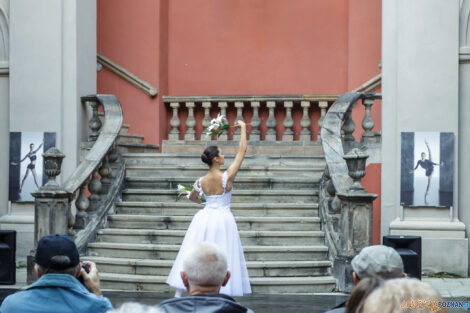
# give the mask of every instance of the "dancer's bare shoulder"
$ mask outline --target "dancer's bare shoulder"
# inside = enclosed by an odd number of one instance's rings
[[[205,194],[210,196],[211,195],[218,195],[223,193],[224,191],[222,184],[222,179],[223,173],[221,172],[210,172],[203,176],[201,180],[201,184]]]

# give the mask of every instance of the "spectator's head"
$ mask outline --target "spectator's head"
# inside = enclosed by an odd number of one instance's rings
[[[387,313],[401,313],[405,312],[409,313],[428,312],[438,311],[436,310],[431,310],[432,307],[436,308],[437,302],[443,300],[439,293],[428,284],[422,282],[416,279],[402,278],[400,279],[393,279],[385,281],[383,285],[371,293],[367,298],[364,305],[364,313],[380,312]],[[443,313],[447,312],[446,308],[441,308],[438,313]],[[407,305],[410,304],[409,307],[402,307],[403,305]],[[418,300],[422,300],[419,304]]]
[[[51,235],[42,237],[38,243],[34,260],[36,273],[38,278],[45,274],[68,274],[77,277],[81,275],[81,269],[78,250],[72,238],[65,235]]]
[[[106,313],[163,313],[163,311],[159,308],[155,306],[148,306],[133,302],[123,303],[118,309],[111,310],[113,311],[109,311]]]
[[[383,284],[384,280],[378,277],[366,277],[368,278],[361,279],[355,287],[352,292],[347,302],[345,313],[362,313],[363,309],[364,303],[368,295],[370,294],[377,288]]]
[[[393,249],[389,247],[381,245],[376,245],[363,248],[359,254],[354,257],[351,263],[353,271],[353,279],[355,286],[362,279],[368,277],[373,277],[377,276],[383,279],[388,279],[406,277],[404,273],[403,261],[398,253]]]
[[[214,244],[207,242],[201,242],[188,251],[183,260],[183,271],[181,272],[181,276],[186,287],[189,295],[199,293],[214,294],[218,293],[221,286],[225,286],[230,277],[230,273],[227,269],[227,260],[225,254]]]

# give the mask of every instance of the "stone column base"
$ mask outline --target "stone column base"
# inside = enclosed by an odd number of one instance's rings
[[[465,236],[465,225],[461,222],[457,220],[451,221],[439,220],[414,220],[402,221],[396,218],[390,225],[390,235],[410,235],[422,237],[422,274],[427,275],[442,273],[447,273],[463,277],[467,277],[468,273],[468,240]]]
[[[354,256],[347,256],[337,255],[334,260],[333,271],[334,271],[333,275],[337,280],[337,288],[342,292],[351,292],[354,287],[354,284],[352,275],[353,271],[352,269],[351,262]]]

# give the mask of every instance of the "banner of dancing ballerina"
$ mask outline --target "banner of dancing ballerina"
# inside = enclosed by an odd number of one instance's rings
[[[45,132],[10,132],[10,155],[9,178],[9,200],[13,202],[30,202],[35,201],[31,193],[34,192],[47,182],[47,177],[43,170],[43,160],[42,153],[55,145],[56,137],[55,133]]]
[[[453,207],[453,202],[454,159],[454,134],[447,132],[401,132],[401,205],[416,206]]]

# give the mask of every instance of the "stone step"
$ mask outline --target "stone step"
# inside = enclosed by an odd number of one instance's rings
[[[243,162],[243,166],[250,166],[254,165],[286,167],[307,167],[311,166],[318,167],[326,167],[326,162],[324,156],[320,154],[310,154],[306,155],[290,154],[268,154],[262,155],[250,154],[246,154]],[[193,154],[176,154],[154,153],[132,153],[130,154],[123,154],[127,166],[128,165],[180,165],[204,165],[201,160],[201,153]],[[235,154],[224,154],[225,160],[225,164],[230,164],[234,161]]]
[[[122,153],[147,153],[145,152],[151,153],[155,153],[159,151],[159,145],[155,145],[140,143],[130,143],[122,142],[117,144],[118,150]]]
[[[308,177],[304,178],[290,177],[275,177],[245,176],[237,177],[237,178],[234,184],[234,190],[251,189],[261,189],[265,190],[274,189],[310,189],[318,188],[319,184],[318,179]],[[128,176],[126,179],[126,188],[135,188],[172,189],[176,189],[178,184],[181,184],[187,187],[195,182],[195,177],[185,177],[181,176],[175,177],[162,176],[156,177],[138,177]]]
[[[193,216],[165,216],[143,215],[131,215],[119,214],[108,216],[109,228],[116,228],[137,229],[178,230],[187,230]],[[239,217],[236,217],[237,226],[239,230],[249,230],[253,231],[258,230],[279,231],[283,230],[312,231],[316,231],[320,230],[320,219],[317,217]]]
[[[102,242],[119,243],[154,244],[181,244],[186,233],[186,230],[165,230],[143,229],[124,229],[108,228],[99,230],[97,240]],[[306,245],[322,245],[324,242],[324,233],[321,231],[238,231],[243,245],[258,245],[262,246],[273,245],[281,245],[283,246],[294,245],[300,242]]]
[[[208,173],[208,167],[203,164],[197,165],[186,165],[182,164],[176,165],[150,165],[130,164],[126,166],[126,176],[133,177],[148,177],[183,176],[192,177],[194,180]],[[308,177],[316,180],[320,180],[325,169],[324,166],[295,167],[275,166],[242,166],[237,175],[237,179],[244,176],[257,176],[277,178],[282,177]],[[222,170],[226,170],[226,166]]]
[[[336,281],[333,277],[328,276],[324,277],[256,277],[250,278],[250,282],[253,293],[308,293],[331,292],[336,285]],[[136,275],[131,275],[111,273],[100,273],[101,288],[105,290],[128,290],[139,291],[170,292],[175,290],[166,285],[166,276]]]
[[[329,276],[324,276],[320,277],[255,277],[250,280],[253,293],[266,294],[298,293],[321,293],[332,292],[336,287],[336,278]]]
[[[143,135],[124,133],[120,133],[117,140],[118,145],[121,143],[138,143],[142,144],[144,139],[144,137]]]
[[[129,132],[130,124],[127,124],[123,123],[121,127],[120,134],[128,134]]]
[[[181,245],[144,244],[134,244],[99,242],[88,243],[88,256],[94,256],[120,258],[131,258],[161,260],[175,260],[177,254]],[[282,261],[286,262],[297,261],[302,261],[327,260],[328,249],[325,245],[309,246],[290,245],[292,246],[243,246],[244,253],[246,261]]]
[[[298,141],[282,142],[278,141],[274,142],[266,141],[249,141],[247,143],[247,154],[323,154],[322,147],[320,142],[306,142]],[[207,142],[207,141],[164,140],[162,144],[162,153],[173,153],[184,154],[191,153],[200,155],[205,148],[210,145],[215,145],[221,148],[224,154],[235,154],[238,149],[239,141],[226,141],[216,140]]]
[[[281,203],[316,203],[318,200],[318,190],[262,190],[234,190],[231,199],[231,203],[238,203],[242,202],[247,203],[274,202]],[[177,197],[177,189],[173,190],[135,189],[125,189],[122,193],[122,197],[124,201],[170,201],[187,202],[191,201],[184,197]]]
[[[247,261],[247,266],[250,277],[288,277],[311,276],[328,276],[331,265],[331,261],[292,261],[288,262],[280,261]],[[171,270],[174,260],[161,260],[139,259],[116,258],[96,257],[85,256],[81,259],[95,262],[100,272],[113,273],[132,275],[148,275],[167,276]]]
[[[239,216],[252,217],[288,217],[292,216],[297,217],[314,217],[318,216],[318,203],[256,203],[231,203],[231,210],[235,217]],[[125,201],[116,203],[116,207],[119,214],[145,215],[172,216],[193,216],[199,210],[204,207],[188,201],[170,202],[161,202]]]

